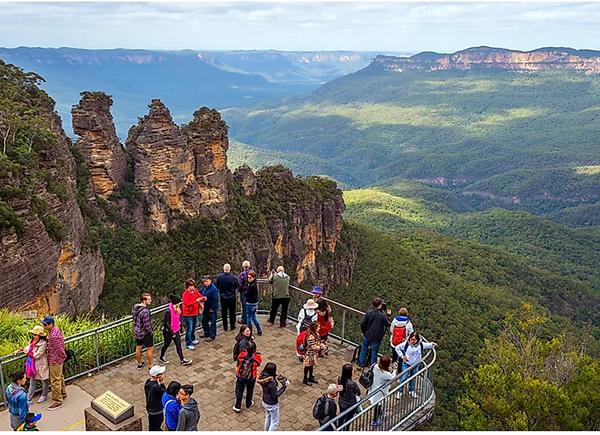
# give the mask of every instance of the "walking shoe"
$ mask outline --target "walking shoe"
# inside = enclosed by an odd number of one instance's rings
[[[238,320],[237,323],[240,324],[246,324],[247,322],[242,320]]]
[[[418,396],[416,392],[414,391],[410,391],[409,394],[412,398],[418,398]]]
[[[200,338],[207,338],[210,336],[206,335],[201,335]],[[196,344],[195,342],[194,344]]]
[[[267,321],[267,325],[272,326],[273,326],[274,323],[270,321]]]
[[[190,350],[194,350],[196,348],[192,345],[187,346],[185,347]]]
[[[314,377],[310,377],[308,380],[312,383],[314,384],[318,384],[318,383],[317,379],[313,376]]]
[[[41,403],[45,401],[47,398],[47,396],[46,395],[42,395],[42,397],[41,395],[37,401],[37,403]]]
[[[278,328],[283,329],[288,327],[288,325],[286,324],[284,325],[282,325]]]
[[[140,370],[144,367],[145,363],[143,361],[142,363],[137,365],[137,369]]]
[[[63,407],[63,404],[53,404],[47,408],[49,409],[47,410],[52,411]]]
[[[240,408],[236,408],[235,404],[232,408],[236,413],[240,413],[241,411],[241,409]]]
[[[261,332],[257,332],[258,337],[259,336],[262,336],[262,330]]]
[[[380,419],[376,419],[376,420],[371,422],[371,426],[380,426],[382,424],[382,420],[379,418]]]
[[[199,341],[195,339],[195,340],[192,341],[193,346],[194,345],[196,345],[200,342]]]
[[[193,360],[192,360],[185,359],[181,360],[181,365],[188,365],[192,364]]]
[[[27,399],[28,405],[29,406],[31,406],[33,403],[33,399]]]
[[[400,400],[402,397],[402,391],[398,391],[397,393],[396,391],[396,400]]]
[[[161,362],[165,364],[169,364],[169,362],[166,358],[162,357],[160,357],[157,359]]]
[[[211,342],[215,339],[208,337],[210,338],[208,338],[204,341],[208,342]]]
[[[252,400],[250,406],[247,406],[247,408],[251,408],[250,407],[254,406],[255,402],[253,401]]]
[[[313,384],[309,381],[311,380],[305,379],[304,378],[303,383],[308,386],[312,386]]]

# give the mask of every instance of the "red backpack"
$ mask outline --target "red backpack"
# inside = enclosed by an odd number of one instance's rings
[[[296,349],[298,354],[303,356],[306,352],[307,348],[306,339],[307,335],[307,331],[303,331],[297,336],[296,345]]]
[[[392,343],[395,347],[396,346],[406,340],[406,325],[402,325],[404,326],[394,327],[393,334]]]

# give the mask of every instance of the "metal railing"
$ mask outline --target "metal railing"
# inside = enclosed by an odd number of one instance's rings
[[[431,349],[416,365],[418,371],[394,387],[390,387],[414,367],[409,368],[396,376],[388,383],[366,395],[352,407],[317,430],[324,430],[329,427],[335,430],[395,430],[415,427],[406,423],[412,419],[417,423],[422,423],[430,417],[435,397],[433,386],[433,367],[436,357],[435,349]],[[132,331],[132,317],[128,316],[99,327],[70,336],[65,339],[65,347],[75,352],[76,360],[67,362],[64,367],[65,379],[68,381],[89,374],[134,355],[136,346]],[[331,307],[334,324],[330,336],[345,344],[356,346],[361,342],[360,322],[366,313],[325,297]],[[4,397],[6,384],[10,374],[18,370],[23,370],[25,354],[4,356],[0,358],[0,380],[2,405],[6,405]],[[312,298],[312,293],[291,285],[290,302],[287,317],[297,322],[297,315],[308,298]],[[162,331],[162,316],[157,316],[168,308],[168,303],[161,306],[151,309],[153,330]],[[415,381],[415,389],[418,393],[418,399],[413,399],[405,394],[401,400],[396,400],[395,395],[411,381]],[[270,298],[261,297],[257,311],[261,314],[269,314]],[[371,426],[371,421],[375,420],[375,414],[380,408],[385,415],[380,426]],[[390,386],[389,390],[378,404],[370,403],[370,399]],[[388,341],[384,339],[379,352],[389,353],[393,351]],[[414,418],[421,410],[430,409],[418,418]],[[258,284],[266,284],[268,280],[258,279]],[[354,415],[346,422],[348,414]],[[155,346],[161,345],[163,341],[158,341]],[[264,295],[268,294],[265,288]]]

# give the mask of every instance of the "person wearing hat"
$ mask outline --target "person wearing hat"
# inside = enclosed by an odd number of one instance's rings
[[[47,334],[42,326],[36,325],[33,329],[29,331],[32,337],[30,343],[24,348],[13,353],[13,355],[20,353],[26,353],[28,357],[33,361],[34,373],[29,373],[30,384],[27,396],[29,403],[31,403],[37,387],[37,381],[41,381],[43,386],[41,395],[38,400],[38,404],[44,402],[47,398],[50,385],[49,376],[48,347]]]
[[[54,318],[50,316],[46,316],[41,322],[48,335],[48,353],[49,375],[51,386],[53,404],[48,407],[48,411],[52,411],[63,407],[63,401],[67,396],[65,382],[63,372],[63,364],[66,359],[65,345],[63,336],[59,328],[55,324]]]
[[[311,292],[313,296],[313,298],[315,302],[324,295],[320,286],[315,286]]]
[[[167,391],[164,382],[163,375],[166,369],[164,366],[154,365],[149,369],[150,378],[146,380],[144,388],[146,403],[146,410],[148,415],[149,427],[149,431],[162,431],[161,426],[164,420],[162,397]]]
[[[335,399],[339,396],[339,392],[343,390],[343,386],[331,383],[328,387],[325,395],[319,398],[315,406],[323,407],[318,411],[319,418],[319,422],[320,426],[323,426],[336,417],[337,413],[337,406]],[[333,426],[329,425],[323,431],[332,431],[334,430]]]
[[[165,357],[166,351],[172,342],[174,342],[178,356],[182,365],[188,365],[192,363],[192,360],[185,359],[183,355],[180,335],[181,321],[181,307],[182,301],[179,296],[173,294],[169,296],[170,300],[170,304],[164,314],[163,329],[163,333],[164,341],[159,359],[159,361],[165,364],[170,363]]]
[[[218,290],[212,282],[211,278],[208,274],[203,277],[203,286],[200,291],[201,293],[206,299],[202,316],[203,337],[209,342],[213,341],[216,337],[217,329],[216,327],[217,323],[217,312],[219,305],[219,301]]]
[[[298,334],[299,334],[308,328],[313,321],[317,321],[317,315],[316,310],[318,306],[317,302],[313,299],[308,299],[300,311],[297,317],[298,318],[298,322],[296,326]]]
[[[40,414],[28,413],[25,418],[25,422],[16,430],[19,431],[39,431],[39,430],[36,425],[36,421],[37,422],[41,419],[42,415],[43,414]]]

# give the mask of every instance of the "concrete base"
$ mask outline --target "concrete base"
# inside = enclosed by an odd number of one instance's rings
[[[142,431],[142,416],[134,416],[116,425],[111,422],[91,407],[89,407],[84,410],[85,426],[85,431]]]

